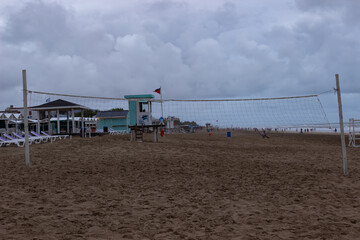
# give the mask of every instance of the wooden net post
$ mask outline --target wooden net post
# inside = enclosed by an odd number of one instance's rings
[[[28,116],[27,97],[27,85],[26,74],[26,70],[22,70],[23,82],[23,97],[24,115],[24,121],[25,139],[25,158],[26,166],[29,167],[30,167],[30,162],[29,143],[29,137],[28,120]]]
[[[346,149],[345,140],[344,129],[343,120],[342,107],[341,96],[339,80],[339,74],[337,74],[335,75],[336,79],[336,88],[338,100],[339,116],[340,125],[341,135],[342,152],[343,164],[343,170],[345,175],[349,174],[348,173],[347,160]]]

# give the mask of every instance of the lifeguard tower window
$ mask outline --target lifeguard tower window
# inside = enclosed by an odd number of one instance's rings
[[[151,112],[151,102],[146,101],[142,101],[140,102],[139,103],[139,108],[140,112]]]

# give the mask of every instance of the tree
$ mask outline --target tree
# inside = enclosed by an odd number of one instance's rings
[[[182,122],[182,125],[189,125],[194,126],[198,126],[198,124],[194,121],[186,121]]]
[[[109,111],[123,111],[125,109],[121,108],[113,108]]]
[[[94,117],[97,113],[99,110],[86,109],[84,110],[83,111],[83,116],[86,117]],[[76,114],[75,112],[75,117],[81,117],[81,112],[77,112]]]
[[[95,110],[90,109],[86,109],[84,110],[83,111],[83,116],[86,117],[94,117],[100,110],[95,109]],[[109,110],[107,111],[122,111],[125,109],[121,108],[113,108]],[[81,117],[81,113],[80,111],[75,113],[75,117]]]
[[[177,125],[181,125],[181,121],[177,119],[175,121],[174,119],[174,124]]]
[[[187,125],[194,126],[198,126],[198,124],[194,121],[186,121],[182,122],[179,120],[174,120],[175,125]]]

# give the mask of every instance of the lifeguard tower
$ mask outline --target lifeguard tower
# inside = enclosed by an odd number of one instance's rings
[[[154,95],[150,94],[142,94],[138,95],[125,95],[124,98],[128,99],[129,105],[129,127],[131,130],[131,141],[143,141],[143,133],[146,131],[153,131],[154,135],[154,142],[158,141],[157,133],[159,127],[164,125],[154,125],[152,121],[152,99],[154,99]]]

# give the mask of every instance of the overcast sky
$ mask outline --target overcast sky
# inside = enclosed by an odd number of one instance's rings
[[[22,69],[27,69],[28,88],[32,90],[72,94],[112,97],[122,97],[126,94],[149,93],[162,85],[164,98],[230,98],[273,97],[314,94],[333,89],[335,85],[335,73],[340,73],[344,107],[346,117],[360,117],[359,97],[360,89],[360,13],[360,0],[243,0],[239,1],[205,0],[100,0],[0,0],[0,110],[12,104],[21,107]],[[336,98],[333,93],[321,98],[331,118],[336,117]]]

